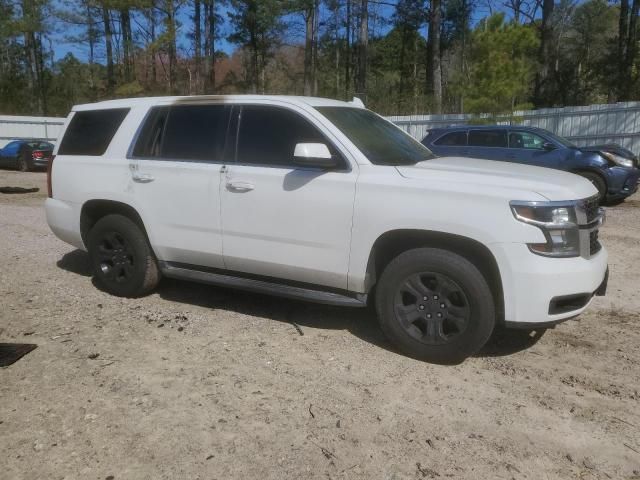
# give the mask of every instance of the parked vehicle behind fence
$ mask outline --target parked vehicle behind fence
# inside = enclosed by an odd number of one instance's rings
[[[12,167],[22,171],[30,171],[39,168],[46,168],[53,152],[54,145],[48,142],[36,140],[13,140],[0,149],[0,166]]]
[[[382,330],[397,348],[417,358],[446,363],[457,362],[481,349],[496,326],[543,329],[581,313],[595,295],[605,294],[607,277],[607,254],[597,237],[605,215],[598,206],[596,189],[585,179],[565,172],[465,158],[436,159],[428,149],[388,121],[357,104],[314,98],[267,96],[210,96],[126,99],[74,107],[66,122],[48,177],[47,221],[58,238],[88,251],[96,282],[113,295],[136,297],[151,293],[163,276],[336,305],[362,307],[373,301]]]
[[[620,201],[637,191],[640,172],[637,159],[629,152],[616,146],[607,146],[578,148],[570,142],[543,129],[517,126],[468,126],[462,126],[432,129],[421,142],[439,156],[460,156],[517,163],[552,168],[572,172],[587,178],[597,188],[601,201],[608,202]]]

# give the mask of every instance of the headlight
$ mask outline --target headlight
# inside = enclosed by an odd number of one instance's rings
[[[543,243],[528,244],[530,250],[534,253],[545,256],[556,257],[576,257],[580,255],[579,232],[574,203],[563,204],[542,202],[511,201],[510,205],[515,218],[520,221],[533,225],[541,229],[547,241]]]
[[[616,165],[624,167],[633,167],[634,165],[633,160],[629,159],[613,153],[604,151],[601,151],[600,154],[602,156],[610,162]]]

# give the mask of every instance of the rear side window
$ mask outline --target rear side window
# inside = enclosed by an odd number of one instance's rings
[[[433,143],[436,145],[447,146],[467,146],[467,135],[466,131],[458,131],[449,133],[443,136]]]
[[[184,106],[164,107],[153,108],[148,115],[133,151],[133,155],[137,157],[171,159],[176,160],[221,161],[224,153],[226,135],[230,118],[231,106],[219,105],[188,105]]]
[[[491,147],[507,147],[507,138],[506,131],[502,130],[470,130],[468,137],[468,146]]]
[[[58,155],[73,155],[100,156],[104,154],[116,132],[125,118],[129,111],[128,107],[121,109],[111,109],[76,112],[73,117],[65,133],[59,148]]]

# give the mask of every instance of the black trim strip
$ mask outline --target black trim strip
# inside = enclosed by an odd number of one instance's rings
[[[306,283],[220,269],[173,262],[158,262],[163,274],[168,277],[193,281],[225,287],[234,288],[288,298],[304,300],[313,302],[340,306],[363,307],[367,305],[367,295],[350,292],[346,290],[320,286]]]

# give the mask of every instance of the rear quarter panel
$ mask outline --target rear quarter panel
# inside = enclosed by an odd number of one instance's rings
[[[70,206],[74,212],[75,229],[80,233],[80,214],[83,204],[89,200],[98,199],[110,200],[125,203],[138,210],[133,193],[133,186],[129,168],[129,161],[126,157],[128,148],[148,108],[144,106],[138,106],[131,109],[117,131],[105,153],[101,156],[65,155],[57,155],[53,163],[52,172],[52,184],[53,198]],[[65,121],[64,132],[73,117],[73,111]],[[56,155],[59,150],[58,144],[55,150]]]

